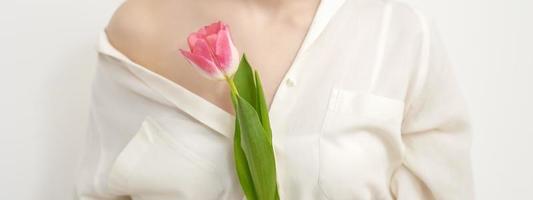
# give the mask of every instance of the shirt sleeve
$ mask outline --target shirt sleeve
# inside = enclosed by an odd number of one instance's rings
[[[456,80],[451,63],[447,55],[446,50],[433,23],[418,13],[422,26],[422,44],[419,65],[412,85],[407,95],[404,119],[402,126],[402,139],[405,148],[402,166],[395,171],[391,181],[391,190],[397,200],[470,200],[474,199],[470,157],[471,135],[471,127],[465,101]]]

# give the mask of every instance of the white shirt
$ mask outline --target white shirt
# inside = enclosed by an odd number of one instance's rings
[[[395,1],[375,0],[322,0],[304,41],[275,95],[269,111],[271,122],[280,196],[282,200],[429,200],[470,200],[474,198],[470,161],[471,129],[462,94],[458,86],[450,63],[435,27],[429,19],[407,4]],[[234,116],[183,87],[133,62],[111,45],[102,30],[100,40],[97,71],[94,77],[90,124],[85,156],[78,185],[78,197],[83,200],[111,200],[120,199],[147,200],[242,200],[243,196],[235,171],[232,151]]]

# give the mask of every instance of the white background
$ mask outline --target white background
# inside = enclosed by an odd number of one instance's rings
[[[83,143],[88,112],[89,90],[95,59],[95,49],[98,33],[106,24],[119,1],[93,0],[89,1],[71,0],[5,0],[0,3],[0,119],[0,199],[19,200],[74,200],[73,190],[77,164]],[[519,199],[533,199],[533,90],[533,0],[405,0],[436,20],[468,100],[474,126],[473,159],[477,199],[484,200]]]

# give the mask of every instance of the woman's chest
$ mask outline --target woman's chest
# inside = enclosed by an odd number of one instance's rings
[[[229,25],[233,42],[241,55],[245,53],[250,63],[261,75],[266,101],[270,104],[284,76],[291,67],[310,25],[313,15],[312,8],[304,12],[292,13],[282,10],[275,13],[271,11],[261,10],[250,11],[240,5],[228,6],[229,3],[220,3],[214,2],[210,5],[200,2],[185,1],[180,6],[174,5],[168,5],[169,8],[155,14],[156,22],[151,27],[151,32],[157,32],[157,37],[150,38],[150,44],[132,53],[131,57],[151,70],[184,87],[226,111],[233,114],[232,106],[229,95],[229,89],[223,81],[219,82],[204,79],[185,59],[177,54],[178,49],[188,49],[187,37],[190,33],[215,20],[221,20]]]

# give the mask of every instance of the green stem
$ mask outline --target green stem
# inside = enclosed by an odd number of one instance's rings
[[[234,82],[233,79],[225,75],[224,74],[225,78],[225,79],[229,85],[232,93],[237,94],[235,95],[239,96],[239,94]]]

